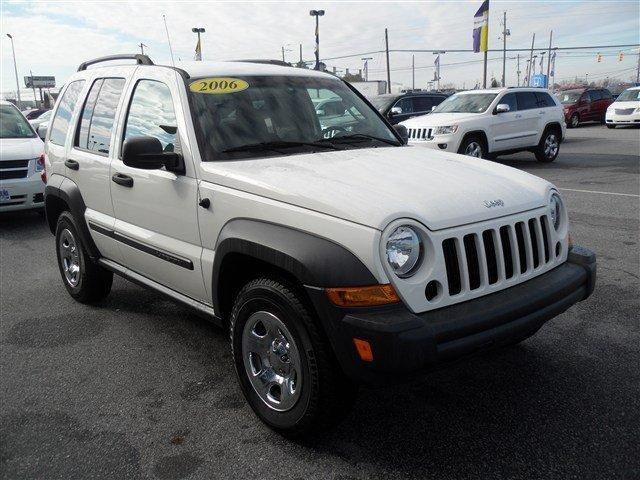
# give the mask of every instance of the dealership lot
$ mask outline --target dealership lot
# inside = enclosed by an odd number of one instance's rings
[[[99,308],[76,304],[65,292],[56,267],[53,239],[38,213],[13,214],[0,217],[0,308],[1,423],[0,466],[3,478],[247,478],[475,478],[479,477],[636,478],[640,475],[637,426],[640,422],[639,247],[639,186],[640,130],[629,128],[609,130],[598,124],[570,130],[556,162],[541,165],[528,152],[498,160],[555,182],[568,203],[574,241],[598,253],[598,283],[594,296],[557,318],[522,345],[469,360],[418,383],[388,388],[364,388],[352,413],[336,430],[305,443],[293,443],[274,434],[255,418],[236,384],[226,334],[182,307],[118,278],[110,296]]]

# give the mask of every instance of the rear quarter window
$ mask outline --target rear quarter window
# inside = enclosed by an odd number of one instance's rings
[[[77,80],[69,84],[62,97],[51,125],[51,131],[49,141],[54,144],[59,145],[64,145],[74,111],[79,100],[79,96],[85,82],[84,80]]]

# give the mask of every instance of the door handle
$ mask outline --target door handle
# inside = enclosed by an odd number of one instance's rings
[[[73,170],[79,170],[79,164],[77,161],[69,159],[68,159],[64,161],[66,167]]]
[[[134,182],[133,178],[127,175],[120,173],[115,173],[112,177],[112,181],[122,186],[130,188],[133,187]]]

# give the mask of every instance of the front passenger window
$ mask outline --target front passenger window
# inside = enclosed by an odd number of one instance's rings
[[[518,110],[518,105],[516,99],[516,95],[513,93],[508,93],[497,103],[501,104],[505,104],[509,105],[509,112],[513,112]]]
[[[164,151],[169,152],[176,151],[177,123],[172,98],[168,86],[158,81],[146,80],[140,80],[135,88],[126,121],[124,141],[131,137],[142,136],[156,137],[161,143]]]

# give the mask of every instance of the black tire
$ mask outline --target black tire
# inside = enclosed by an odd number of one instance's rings
[[[543,133],[543,134],[538,145],[534,151],[534,155],[539,162],[547,163],[552,162],[556,159],[560,148],[560,134],[557,128],[547,128]]]
[[[574,113],[570,118],[569,122],[567,123],[567,127],[570,128],[576,128],[579,126],[580,122],[580,117],[578,113]]]
[[[475,135],[471,135],[464,138],[459,147],[458,152],[460,154],[471,156],[477,158],[486,158],[487,154],[487,148],[486,144],[483,139],[479,136]],[[479,155],[471,154],[470,151],[478,151],[479,148]]]
[[[237,295],[230,319],[230,337],[232,353],[239,382],[246,399],[259,418],[270,427],[285,436],[298,437],[324,430],[338,423],[348,412],[355,399],[358,387],[345,377],[311,310],[295,287],[284,281],[270,278],[258,278],[247,283]],[[250,379],[251,360],[253,353],[243,352],[243,338],[257,332],[252,325],[259,326],[260,320],[255,320],[266,313],[276,317],[285,327],[287,347],[292,343],[292,353],[287,348],[286,357],[293,361],[293,348],[298,352],[300,365],[294,371],[300,371],[299,382],[297,375],[295,383],[301,386],[294,404],[287,411],[277,411],[263,398],[270,389],[263,387],[260,395]],[[271,363],[259,361],[259,371],[269,370],[274,373],[277,369],[277,359]],[[271,337],[268,331],[263,330],[268,346]],[[254,383],[261,383],[257,380],[264,375],[254,374]],[[268,354],[273,354],[270,346]],[[276,330],[282,334],[284,330]]]
[[[112,286],[113,274],[92,262],[78,234],[78,228],[72,215],[65,211],[58,218],[56,230],[56,250],[59,270],[65,287],[71,296],[79,302],[89,304],[98,302],[108,295]],[[62,251],[75,251],[76,264],[78,268],[77,273],[71,281],[65,273],[65,258]],[[62,246],[66,241],[69,248]]]
[[[614,124],[607,124],[607,126],[606,124],[607,128],[611,129],[615,129],[616,127],[616,125]]]

